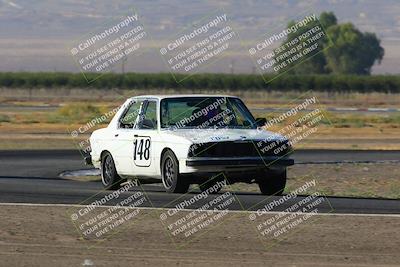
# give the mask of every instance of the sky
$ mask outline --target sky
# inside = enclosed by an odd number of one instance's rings
[[[130,1],[106,0],[102,1],[64,0],[56,1],[0,0],[0,71],[56,71],[77,72],[82,71],[82,66],[77,62],[80,58],[71,54],[71,49],[75,47],[88,36],[104,31],[130,14],[138,14],[140,23],[146,36],[140,41],[140,47],[122,59],[108,70],[116,72],[126,71],[141,72],[165,72],[172,71],[171,66],[164,61],[170,59],[160,55],[160,49],[182,33],[188,32],[205,19],[206,20],[217,14],[227,14],[231,30],[235,32],[235,37],[230,42],[229,48],[222,58],[201,67],[200,72],[246,73],[256,72],[255,65],[249,54],[248,49],[276,29],[283,29],[290,20],[297,19],[306,12],[319,14],[323,11],[334,11],[339,23],[351,22],[362,31],[374,32],[381,40],[381,44],[385,50],[385,56],[380,65],[375,64],[372,70],[373,74],[400,73],[400,48],[400,1],[396,0],[321,0],[303,1],[285,0],[268,1],[260,0],[224,1],[150,0]]]

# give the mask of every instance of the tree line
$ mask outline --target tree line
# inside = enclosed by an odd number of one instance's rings
[[[400,76],[396,75],[373,75],[369,76],[365,75],[320,74],[310,75],[283,75],[269,83],[264,82],[274,77],[267,75],[263,77],[255,74],[196,74],[186,78],[182,82],[177,83],[170,73],[127,73],[123,74],[107,73],[95,81],[88,83],[84,76],[79,73],[52,73],[40,72],[36,73],[26,72],[5,72],[0,74],[0,87],[22,88],[88,88],[109,89],[113,88],[124,89],[176,89],[179,93],[179,90],[191,89],[200,90],[218,89],[229,90],[238,90],[242,91],[249,90],[308,91],[309,90],[335,92],[375,92],[396,93],[400,93]],[[93,73],[87,73],[86,76],[89,80],[96,78],[97,74]],[[186,77],[176,74],[178,80]]]

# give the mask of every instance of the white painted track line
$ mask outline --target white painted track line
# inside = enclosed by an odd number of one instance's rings
[[[316,213],[312,216],[343,216],[366,217],[387,217],[400,218],[400,214],[367,214],[345,213]],[[46,204],[24,203],[0,203],[0,206],[15,206],[38,207],[74,207],[78,208],[82,207],[86,207],[86,205],[70,204]],[[162,211],[169,210],[169,208],[144,207],[136,207],[136,209],[149,210],[158,210]],[[256,211],[238,210],[229,210],[228,213],[245,213],[250,214]],[[265,214],[279,214],[282,212],[276,211],[277,212],[272,211]],[[180,209],[183,211],[193,211],[196,209]],[[100,208],[108,208],[113,206],[97,206]],[[222,211],[213,211],[216,212],[224,212]]]

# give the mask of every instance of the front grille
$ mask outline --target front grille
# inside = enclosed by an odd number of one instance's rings
[[[248,157],[271,156],[281,156],[285,155],[292,150],[287,140],[279,141],[273,141],[236,141],[214,142],[197,144],[191,145],[188,156],[191,157]]]

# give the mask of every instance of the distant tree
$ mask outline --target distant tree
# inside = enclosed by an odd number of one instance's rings
[[[309,59],[305,61],[298,65],[298,62],[294,62],[287,67],[281,70],[284,71],[291,68],[290,73],[295,74],[325,73],[329,73],[329,70],[327,68],[327,63],[325,55],[322,53],[314,53],[307,55]],[[325,29],[331,26],[336,25],[337,21],[335,15],[331,12],[322,12],[319,19],[320,23],[317,21],[313,21],[302,27],[295,32],[289,33],[286,40],[281,44],[284,45],[290,42],[295,39],[302,34],[308,31],[314,27],[321,24]],[[318,41],[320,48],[315,52],[321,51],[326,44],[328,38],[322,38]],[[296,21],[290,21],[287,27],[290,28],[295,25]],[[276,58],[280,55],[278,54],[275,58]]]
[[[281,69],[284,71],[291,67],[290,73],[295,74],[323,74],[329,73],[352,74],[370,74],[371,68],[375,62],[380,63],[384,54],[384,50],[380,45],[380,40],[372,33],[363,33],[356,29],[353,24],[349,23],[343,24],[337,24],[337,19],[333,12],[324,12],[320,14],[319,22],[315,21],[309,23],[296,32],[289,33],[283,44],[284,45],[317,25],[322,25],[333,44],[327,50],[328,38],[321,38],[318,42],[319,48],[313,53],[307,55],[308,59],[299,64],[298,62],[292,63],[293,67],[289,65],[288,68]],[[288,23],[288,28],[292,27],[296,22],[292,21]]]
[[[326,29],[334,25],[337,25],[337,19],[333,12],[322,12],[320,15],[319,20],[323,27]]]
[[[346,74],[370,74],[371,68],[376,61],[380,63],[384,54],[384,50],[380,45],[380,40],[372,33],[363,33],[356,29],[353,24],[347,22],[346,24],[334,25],[327,30],[327,34],[332,38],[334,45],[328,49],[324,51],[327,61],[327,66],[333,73]]]

